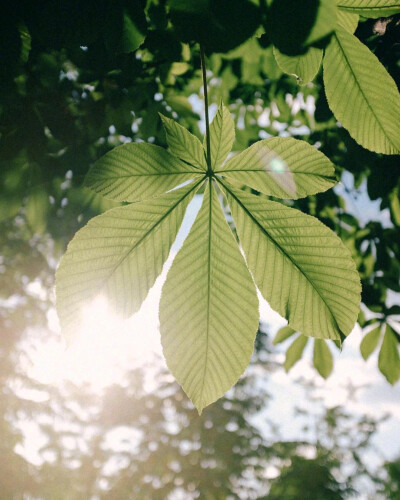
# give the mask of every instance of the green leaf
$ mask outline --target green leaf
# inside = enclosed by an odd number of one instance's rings
[[[304,350],[309,339],[305,336],[300,334],[289,347],[286,352],[286,356],[284,364],[285,371],[288,372],[300,359]]]
[[[288,55],[296,55],[304,53],[306,47],[321,40],[331,33],[335,29],[336,21],[337,9],[335,1],[331,0],[300,1],[298,0],[274,0],[269,10],[267,20],[267,32],[275,46],[282,52]]]
[[[145,143],[129,143],[115,148],[99,159],[89,171],[85,179],[84,185],[104,196],[119,201],[140,201],[163,193],[191,179],[195,179],[201,174],[197,168],[183,163],[159,146]]]
[[[349,251],[338,237],[318,220],[299,211],[269,200],[262,195],[256,196],[237,189],[225,181],[220,181],[226,191],[232,214],[248,264],[258,288],[271,307],[288,320],[290,326],[308,336],[340,340],[352,330],[358,315],[360,299],[360,281]]]
[[[166,137],[168,145],[172,154],[193,166],[203,170],[207,170],[207,165],[205,157],[205,151],[199,139],[175,121],[164,116],[165,115],[160,114],[166,133]]]
[[[333,369],[333,360],[331,352],[325,340],[321,339],[314,339],[313,360],[313,364],[317,371],[324,379],[328,378],[331,373]]]
[[[143,42],[145,38],[145,34],[142,33],[134,23],[130,17],[128,13],[124,12],[123,16],[121,36],[119,44],[117,50],[117,52],[127,53],[132,52],[138,49]]]
[[[289,56],[284,54],[274,47],[274,55],[276,60],[282,71],[297,78],[299,85],[304,85],[313,80],[318,72],[322,62],[323,52],[321,49],[310,47],[305,54],[303,54],[296,56]]]
[[[378,358],[378,365],[379,369],[392,386],[400,377],[400,358],[398,349],[399,347],[399,343],[392,328],[387,323],[383,341]]]
[[[242,185],[245,184],[267,195],[283,198],[297,199],[302,197],[329,189],[337,182],[334,176],[334,166],[325,155],[312,146],[303,141],[292,138],[275,137],[257,142],[242,152],[232,158],[221,168],[216,172],[222,174],[228,179]]]
[[[368,18],[373,18],[386,17],[400,13],[400,4],[399,0],[338,0],[338,5],[339,9],[352,13],[358,14]]]
[[[343,125],[357,142],[366,148],[380,153],[395,154],[400,151],[400,96],[395,83],[375,55],[353,35],[339,26],[326,50],[323,63],[325,91],[329,105],[336,117]]]
[[[40,234],[44,233],[46,229],[47,225],[48,216],[50,208],[49,195],[41,186],[32,189],[31,193],[26,203],[26,216],[28,223],[34,232]]]
[[[381,326],[379,325],[367,333],[363,338],[360,345],[360,351],[364,360],[367,360],[368,358],[376,348],[378,344],[380,337],[381,330]]]
[[[190,185],[153,199],[127,206],[114,208],[105,213],[90,220],[86,226],[76,233],[60,263],[56,275],[57,310],[63,332],[67,339],[73,338],[80,323],[80,312],[87,302],[104,293],[114,311],[125,318],[137,311],[161,271],[180,226],[187,206],[200,183]]]
[[[160,302],[160,330],[164,354],[169,368],[186,393],[199,411],[223,395],[237,380],[249,363],[258,326],[258,302],[254,284],[234,237],[225,219],[214,187],[207,185],[201,209],[188,236],[176,257],[167,276]]]
[[[338,24],[346,30],[352,34],[354,33],[357,28],[359,20],[359,16],[360,15],[347,12],[340,10],[338,10]]]
[[[210,126],[211,167],[214,171],[218,169],[231,151],[235,136],[235,131],[233,119],[227,107],[222,102]]]
[[[275,345],[283,342],[296,333],[297,332],[288,326],[283,326],[285,327],[280,328],[275,336],[273,340],[273,345]]]

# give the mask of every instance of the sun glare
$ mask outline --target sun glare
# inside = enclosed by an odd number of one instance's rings
[[[35,349],[32,358],[34,377],[44,383],[56,384],[64,380],[69,380],[77,384],[88,383],[96,391],[116,382],[123,380],[124,374],[130,368],[141,366],[147,363],[154,363],[161,350],[158,327],[158,290],[152,290],[139,311],[128,320],[124,320],[112,313],[108,306],[106,298],[99,296],[82,310],[82,319],[80,328],[75,340],[69,347],[65,347],[61,341],[52,341]]]

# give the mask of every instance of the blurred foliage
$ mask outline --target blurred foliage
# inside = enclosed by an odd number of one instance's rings
[[[201,82],[198,46],[189,39],[183,16],[193,15],[198,21],[197,29],[204,34],[204,22],[216,27],[208,47],[210,97],[214,107],[222,99],[228,104],[238,130],[234,147],[238,151],[260,139],[280,134],[301,138],[318,147],[337,165],[341,184],[332,191],[293,202],[293,206],[313,215],[337,232],[352,252],[361,277],[363,309],[358,321],[362,328],[390,332],[391,352],[400,345],[398,331],[400,279],[400,157],[378,155],[361,148],[337,122],[328,108],[320,73],[312,84],[299,87],[294,77],[284,75],[275,61],[270,40],[258,25],[267,26],[267,7],[270,2],[245,2],[252,16],[239,15],[237,7],[226,9],[226,2],[198,2],[194,12],[180,12],[184,2],[159,0],[124,0],[13,2],[6,0],[0,6],[0,382],[0,495],[3,500],[26,498],[85,500],[99,494],[104,498],[168,498],[174,489],[183,499],[200,495],[204,498],[264,498],[268,487],[276,498],[306,498],[299,495],[298,476],[307,477],[321,487],[310,498],[346,498],[363,467],[358,453],[374,432],[374,424],[364,420],[356,422],[347,414],[348,438],[359,434],[360,440],[345,447],[337,426],[342,414],[328,412],[320,419],[321,433],[332,440],[321,446],[312,441],[312,456],[304,452],[304,443],[290,443],[278,439],[267,441],[250,420],[267,402],[261,383],[248,380],[198,418],[177,387],[169,383],[151,395],[142,393],[141,373],[131,374],[126,387],[111,387],[102,401],[72,386],[61,390],[43,387],[43,401],[37,402],[22,396],[16,388],[38,386],[24,375],[25,346],[33,327],[47,335],[48,312],[53,302],[52,290],[55,265],[73,234],[92,216],[110,207],[110,203],[81,188],[81,182],[90,165],[108,150],[127,141],[147,141],[166,146],[158,111],[177,120],[200,138]],[[385,20],[361,20],[355,35],[373,51],[400,87],[400,34],[399,15]],[[42,465],[36,467],[14,451],[25,438],[17,424],[21,421],[38,423],[47,437],[47,449],[42,449]],[[116,428],[136,428],[143,438],[137,445],[117,454],[103,447],[106,434]],[[379,474],[382,498],[399,498],[399,464],[394,460]],[[352,473],[339,472],[345,450],[355,467]],[[265,472],[270,465],[276,468],[274,482]],[[60,421],[70,422],[76,427],[60,429]],[[375,347],[365,340],[363,355]],[[378,209],[376,216],[369,208],[370,199]],[[397,373],[398,361],[391,359]]]

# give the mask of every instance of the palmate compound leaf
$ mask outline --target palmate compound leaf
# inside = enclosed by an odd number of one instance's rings
[[[223,175],[230,181],[243,185],[247,185],[258,191],[271,196],[290,199],[295,199],[327,190],[336,184],[334,166],[329,159],[315,148],[305,142],[291,138],[276,137],[257,142],[229,160],[215,172]]]
[[[338,26],[326,50],[323,62],[323,73],[325,89],[328,103],[335,116],[343,125],[357,142],[366,148],[379,153],[396,154],[400,153],[400,95],[394,81],[373,53],[353,35],[340,26]]]
[[[119,201],[136,202],[161,194],[177,186],[202,174],[200,170],[194,166],[184,163],[159,146],[145,143],[129,143],[115,148],[99,159],[89,171],[85,179],[85,186],[106,197]]]
[[[400,0],[338,0],[337,4],[340,10],[351,13],[355,13],[368,18],[373,18],[386,17],[400,13]]]
[[[288,319],[289,326],[305,335],[320,338],[341,340],[350,333],[358,316],[360,300],[360,281],[349,251],[335,234],[316,219],[299,211],[269,200],[262,195],[256,196],[235,188],[225,180],[219,180],[226,194],[242,247],[246,256],[248,266],[262,295],[277,312]]]
[[[181,249],[174,260],[163,288],[160,304],[160,331],[164,354],[169,368],[199,411],[223,395],[238,379],[249,363],[258,326],[258,302],[255,286],[233,235],[225,219],[214,186],[207,183],[202,205],[192,228]]]
[[[67,340],[72,340],[77,333],[81,319],[80,313],[86,304],[102,293],[106,296],[112,309],[118,314],[125,318],[137,311],[162,269],[181,224],[187,206],[199,185],[198,181],[153,199],[113,209],[90,220],[88,224],[79,231],[70,243],[57,270],[56,279],[57,308],[61,326]]]

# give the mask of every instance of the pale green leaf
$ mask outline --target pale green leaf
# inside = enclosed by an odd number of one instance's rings
[[[287,372],[299,361],[302,355],[307,343],[309,339],[305,336],[300,334],[289,347],[286,352],[286,356],[284,364],[284,367]]]
[[[313,80],[318,72],[322,62],[323,52],[321,49],[310,47],[305,54],[294,56],[289,56],[280,52],[275,46],[273,49],[275,58],[280,68],[287,74],[295,76],[300,85],[304,85]]]
[[[378,365],[379,369],[391,385],[395,384],[400,377],[400,366],[399,343],[392,328],[387,324],[382,344],[378,358]]]
[[[227,107],[222,102],[210,126],[211,166],[213,170],[215,170],[222,165],[232,148],[235,137],[234,123],[231,115]]]
[[[123,317],[128,317],[137,311],[161,271],[180,226],[187,206],[193,196],[199,183],[187,186],[150,200],[112,209],[105,213],[90,220],[86,226],[76,233],[60,263],[56,275],[57,308],[62,330],[67,339],[73,339],[80,325],[82,308],[97,296],[102,294],[108,299],[111,309]]]
[[[229,181],[250,186],[254,189],[268,195],[283,198],[296,199],[319,192],[325,191],[335,185],[334,166],[327,157],[315,148],[305,142],[292,138],[275,137],[257,142],[242,152],[232,158],[217,172],[223,174]]]
[[[122,28],[121,37],[119,43],[117,47],[117,52],[127,53],[132,52],[138,49],[143,42],[145,38],[145,34],[136,26],[127,12],[124,12],[122,20]]]
[[[283,326],[285,327],[280,328],[276,334],[273,340],[273,345],[275,345],[283,342],[289,338],[297,332],[288,326]]]
[[[254,284],[234,237],[225,219],[214,187],[207,185],[202,206],[191,230],[181,249],[175,259],[167,276],[160,302],[160,330],[164,354],[169,368],[186,393],[199,411],[223,395],[238,379],[249,363],[258,326],[258,302]]]
[[[168,145],[172,154],[184,161],[202,170],[207,170],[207,165],[205,157],[205,151],[199,139],[175,121],[164,116],[165,115],[160,114],[166,133],[166,137]]]
[[[360,281],[349,251],[338,237],[318,220],[297,210],[269,200],[262,195],[258,196],[236,189],[225,181],[220,181],[225,188],[234,221],[248,264],[258,288],[271,307],[288,320],[289,326],[308,336],[340,340],[351,332],[358,315],[360,300]]]
[[[363,338],[360,345],[360,351],[364,360],[367,360],[368,358],[376,348],[378,344],[380,337],[381,329],[380,325],[368,332]]]
[[[189,180],[198,177],[202,174],[199,169],[184,163],[159,146],[145,143],[129,143],[115,148],[99,159],[89,171],[85,179],[84,185],[104,196],[119,201],[140,201],[160,194],[172,189]]]
[[[368,18],[373,18],[386,17],[400,13],[400,0],[338,0],[338,5],[339,9],[349,12],[358,14]]]
[[[338,10],[338,24],[352,34],[354,33],[357,28],[359,20],[359,15],[348,12],[342,11],[343,10]]]
[[[314,339],[313,360],[313,364],[317,371],[324,379],[328,378],[331,373],[333,369],[333,360],[331,352],[325,340],[321,339]]]
[[[327,99],[330,107],[337,118],[357,142],[366,148],[380,153],[393,154],[400,152],[400,96],[395,83],[384,67],[370,50],[355,37],[339,26],[326,50],[323,63],[324,71],[324,81]]]

